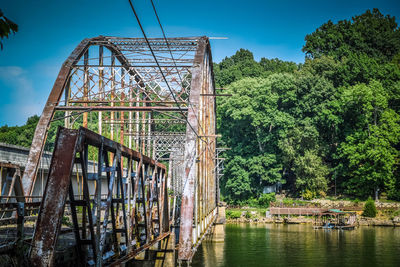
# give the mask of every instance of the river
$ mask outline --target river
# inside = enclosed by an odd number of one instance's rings
[[[241,266],[245,267],[262,266],[382,266],[400,266],[400,228],[384,227],[359,227],[354,230],[313,230],[312,225],[254,224],[226,224],[225,229],[225,237],[223,242],[213,242],[206,239],[198,250],[193,259],[192,266],[197,267],[203,266],[210,267],[228,267]]]

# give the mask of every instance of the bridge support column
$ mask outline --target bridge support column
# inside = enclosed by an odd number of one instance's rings
[[[213,227],[212,236],[211,240],[214,242],[224,242],[225,236],[225,224],[226,222],[225,207],[218,207],[218,216]]]

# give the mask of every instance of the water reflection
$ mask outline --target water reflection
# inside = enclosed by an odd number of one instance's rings
[[[196,254],[193,260],[193,267],[230,266],[243,266],[247,267],[258,266],[400,266],[400,228],[368,227],[360,227],[355,230],[313,230],[312,225],[286,225],[268,224],[264,225],[228,224],[225,228],[225,242],[213,242],[209,240],[205,241]]]

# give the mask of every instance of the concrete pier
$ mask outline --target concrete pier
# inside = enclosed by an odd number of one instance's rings
[[[218,207],[218,216],[212,230],[212,235],[211,240],[214,242],[224,242],[225,236],[225,232],[226,214],[225,212],[226,208],[224,207]]]

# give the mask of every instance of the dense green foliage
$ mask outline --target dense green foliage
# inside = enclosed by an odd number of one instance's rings
[[[221,182],[222,193],[228,202],[239,204],[260,197],[265,186],[280,183],[295,195],[310,199],[334,191],[335,181],[339,193],[364,198],[378,190],[387,194],[389,198],[400,199],[400,178],[399,173],[400,113],[400,32],[393,17],[383,15],[374,9],[354,18],[350,21],[328,22],[306,37],[306,43],[303,49],[306,54],[305,64],[299,65],[285,61],[262,59],[257,63],[250,51],[241,49],[231,57],[214,66],[217,86],[225,87],[232,96],[218,101],[218,125],[223,137],[223,144],[231,148],[226,153],[225,175]]]
[[[353,17],[351,21],[347,20],[340,21],[336,24],[329,20],[314,32],[306,36],[306,45],[302,48],[308,57],[314,58],[326,55],[339,59],[346,57],[353,53],[365,54],[373,58],[379,59],[383,61],[389,61],[399,52],[400,46],[400,31],[394,17],[382,15],[377,8],[372,11],[369,10],[362,15]]]
[[[276,202],[275,193],[270,193],[268,194],[263,194],[259,197],[258,201],[258,205],[261,207],[269,207],[271,202]]]
[[[36,115],[29,118],[28,119],[25,125],[21,126],[16,126],[10,127],[6,125],[1,127],[0,128],[0,142],[27,147],[30,147],[32,142],[33,137],[36,126],[40,118]]]
[[[374,200],[370,197],[369,197],[364,206],[363,212],[362,216],[367,217],[372,217],[370,218],[376,217],[377,212]]]
[[[241,217],[242,211],[238,210],[226,210],[226,218],[229,219],[237,219]]]

